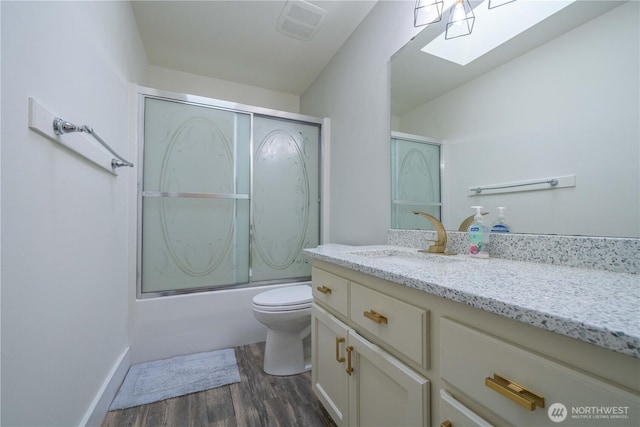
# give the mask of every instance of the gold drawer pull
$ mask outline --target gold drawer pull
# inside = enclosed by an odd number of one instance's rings
[[[378,324],[383,324],[381,323],[387,324],[388,322],[388,318],[383,315],[373,310],[369,310],[371,311],[366,311],[363,313],[365,317],[369,319]]]
[[[505,397],[513,401],[523,407],[531,411],[535,410],[537,406],[544,408],[545,404],[543,397],[528,390],[524,387],[494,373],[493,378],[485,377],[485,385]]]
[[[347,346],[346,349],[348,358],[346,372],[349,375],[351,375],[354,370],[352,367],[352,351],[354,350],[353,346]]]
[[[336,337],[336,361],[340,363],[343,363],[345,360],[345,358],[340,356],[339,351],[339,344],[345,342],[345,338],[341,337]]]
[[[328,287],[323,285],[324,286],[318,286],[317,289],[320,292],[326,295],[332,293],[332,289]]]
[[[452,425],[451,421],[447,420],[446,420],[441,423],[440,427],[452,427]]]

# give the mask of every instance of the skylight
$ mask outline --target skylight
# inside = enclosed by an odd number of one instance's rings
[[[444,32],[420,50],[424,52],[458,64],[464,66],[559,11],[574,2],[576,0],[518,0],[500,7],[488,9],[488,0],[484,0],[481,4],[473,9],[476,18],[472,33],[467,36],[446,40]],[[447,10],[442,18],[449,15]]]

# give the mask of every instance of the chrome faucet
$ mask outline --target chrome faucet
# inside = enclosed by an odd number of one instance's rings
[[[443,225],[438,219],[431,215],[425,212],[421,211],[413,211],[414,214],[419,215],[432,222],[437,233],[437,240],[426,250],[419,250],[419,252],[424,252],[433,253],[444,254],[445,252],[447,241],[447,235],[445,229]]]

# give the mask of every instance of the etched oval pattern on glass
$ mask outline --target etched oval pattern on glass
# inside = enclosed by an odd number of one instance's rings
[[[423,153],[419,150],[414,148],[409,151],[402,160],[399,172],[398,181],[399,198],[403,200],[425,201],[433,201],[434,197],[434,190],[430,177],[432,173],[429,162]]]
[[[252,196],[254,209],[253,216],[254,225],[253,238],[255,251],[268,266],[274,269],[283,270],[293,264],[302,249],[309,218],[309,182],[307,170],[299,144],[291,134],[283,130],[275,130],[266,135],[259,145],[254,157],[254,188]]]
[[[170,257],[180,270],[193,277],[202,277],[211,274],[219,265],[230,250],[233,236],[233,203],[227,200],[208,199],[162,198],[160,211],[162,235]],[[182,123],[170,138],[164,154],[160,174],[159,191],[170,192],[234,193],[234,164],[231,144],[215,123],[203,118],[193,118]]]

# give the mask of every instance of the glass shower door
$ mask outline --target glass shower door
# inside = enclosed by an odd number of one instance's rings
[[[303,248],[316,247],[319,243],[319,149],[320,127],[316,125],[265,117],[255,116],[254,120],[253,179],[252,204],[252,239],[251,252],[252,282],[309,277],[311,273],[311,266],[301,252]]]
[[[250,150],[251,118],[249,114],[161,99],[145,98],[144,115],[144,164],[142,198],[142,218],[141,293],[151,293],[213,287],[249,282]]]

